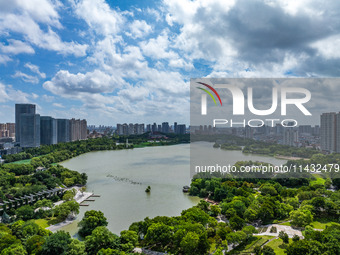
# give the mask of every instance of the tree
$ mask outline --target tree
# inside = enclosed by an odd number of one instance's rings
[[[293,226],[300,227],[304,227],[311,223],[313,221],[313,217],[312,213],[308,210],[304,209],[299,209],[295,211],[292,211],[290,214],[291,220],[292,218],[291,225]]]
[[[47,237],[45,242],[42,246],[41,251],[41,255],[66,255],[66,254],[68,247],[72,240],[70,234],[65,232],[66,231],[58,231],[48,237]]]
[[[19,207],[16,211],[16,215],[18,219],[27,220],[32,219],[34,216],[34,210],[31,206],[27,205]]]
[[[117,249],[119,248],[120,242],[119,237],[111,232],[105,227],[104,226],[100,226],[93,230],[91,235],[86,236],[85,240],[85,244],[86,250],[89,254],[97,254],[98,251],[103,248],[106,249],[108,248]]]
[[[150,225],[147,231],[145,238],[149,243],[160,243],[164,246],[170,242],[172,238],[172,228],[169,226],[161,222],[157,222],[159,223],[154,223]]]
[[[138,241],[138,236],[136,232],[134,231],[129,230],[125,230],[120,233],[120,241],[122,250],[129,252],[133,250],[133,248],[137,245]]]
[[[260,192],[261,190],[261,194],[265,196],[266,195],[275,196],[277,195],[277,191],[276,190],[273,186],[269,184],[265,184],[262,188],[261,186]]]
[[[69,189],[71,190],[67,190],[64,194],[62,199],[66,201],[69,201],[74,200],[74,196],[75,196],[77,192],[76,189]]]
[[[197,250],[199,242],[199,235],[193,232],[188,232],[185,236],[180,243],[180,246],[183,251],[183,254],[191,255],[192,254],[197,254]]]
[[[274,250],[274,249],[269,246],[264,246],[262,249],[262,254],[265,255],[274,255],[276,254]]]
[[[84,216],[82,220],[79,222],[78,226],[80,227],[79,232],[80,235],[84,237],[91,234],[93,230],[97,227],[102,226],[107,226],[108,224],[107,220],[103,213],[104,212],[99,211],[91,210],[90,211],[86,211]]]
[[[299,241],[300,239],[300,237],[299,236],[295,234],[292,239],[293,242]]]
[[[13,245],[17,245],[21,243],[19,239],[18,240],[15,236],[5,233],[7,234],[3,234],[0,239],[0,252],[9,247]]]
[[[61,221],[65,220],[68,216],[72,215],[73,216],[79,213],[79,205],[77,202],[73,201],[68,201],[66,202],[65,202],[55,208],[55,213],[57,214],[57,218]]]
[[[253,251],[255,254],[256,255],[261,255],[262,250],[261,246],[257,245],[256,245],[253,250]]]
[[[12,245],[9,247],[5,249],[1,252],[1,255],[27,255],[27,252],[21,244],[15,244],[17,245]]]
[[[221,212],[221,208],[217,205],[212,205],[210,206],[211,214],[211,215],[215,217],[219,215]]]
[[[126,255],[126,253],[125,252],[114,249],[109,248],[105,249],[104,248],[100,250],[99,251],[97,254],[98,255]]]
[[[283,242],[287,244],[289,243],[289,238],[288,234],[283,231],[280,231],[279,234],[279,238],[282,239]]]
[[[244,214],[244,218],[245,218],[247,222],[252,222],[256,220],[258,216],[257,217],[257,212],[254,210],[249,208],[249,209],[246,210]]]
[[[67,250],[66,255],[85,255],[87,254],[85,250],[85,243],[80,241],[77,239],[72,239],[71,243],[69,245]]]
[[[37,235],[35,235],[31,237],[26,241],[26,248],[29,254],[38,254],[40,252],[41,248],[41,247],[44,243],[45,242],[45,238],[43,236]]]
[[[236,215],[231,218],[230,217],[229,223],[230,227],[234,230],[241,230],[243,227],[245,223],[245,221],[243,219]]]

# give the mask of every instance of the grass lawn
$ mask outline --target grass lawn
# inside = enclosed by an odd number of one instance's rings
[[[331,222],[327,222],[324,220],[320,219],[319,221],[314,221],[310,224],[313,228],[318,229],[324,229],[327,227],[325,226],[329,226],[333,223]]]
[[[45,219],[38,219],[33,221],[35,222],[35,223],[39,225],[39,226],[43,228],[47,228],[49,225],[47,220]]]
[[[9,163],[10,164],[29,164],[31,161],[31,159],[24,159],[26,160],[22,160]]]
[[[281,223],[278,225],[291,226],[291,223],[289,222],[283,222],[285,223]]]
[[[311,186],[316,184],[323,185],[324,185],[326,180],[323,178],[317,177],[316,180],[312,180],[310,183]]]
[[[266,246],[268,246],[274,249],[275,253],[275,254],[280,255],[285,255],[284,251],[286,244],[283,244],[283,241],[280,239],[275,239],[266,244]],[[289,243],[293,242],[291,241],[293,240],[289,239]]]
[[[240,245],[230,252],[230,254],[251,254],[255,246],[260,246],[262,245],[273,237],[271,236],[253,236],[249,241],[249,242],[244,245]]]

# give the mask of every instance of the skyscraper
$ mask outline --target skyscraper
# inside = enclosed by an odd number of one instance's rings
[[[41,116],[40,119],[40,143],[44,145],[48,145],[57,144],[57,124],[56,119],[53,118],[49,116]]]
[[[58,143],[65,142],[69,142],[70,140],[70,120],[68,119],[57,119],[57,141]]]
[[[20,139],[20,147],[39,147],[40,145],[40,115],[38,114],[26,113],[21,113],[19,119],[19,123],[20,123],[17,127],[18,132]]]
[[[36,112],[36,106],[33,104],[16,104],[15,107],[15,123],[16,127],[15,134],[16,142],[20,142],[20,137],[21,139],[20,133],[21,127],[21,122],[20,118],[21,114],[35,114]]]
[[[320,118],[321,128],[320,126],[321,145],[321,149],[324,151],[331,152],[335,152],[337,148],[337,137],[336,132],[337,134],[337,116],[339,116],[339,114],[334,113],[336,112],[332,112],[330,113],[323,113]]]
[[[167,122],[163,122],[162,125],[162,132],[165,133],[169,133],[169,123]]]

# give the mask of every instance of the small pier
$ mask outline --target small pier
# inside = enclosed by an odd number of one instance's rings
[[[79,204],[79,206],[89,206],[89,204]]]
[[[100,197],[100,195],[96,195],[94,194],[89,197]]]

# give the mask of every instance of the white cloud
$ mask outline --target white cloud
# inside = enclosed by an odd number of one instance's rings
[[[66,107],[62,104],[58,103],[53,103],[52,105],[59,108],[64,108]]]
[[[24,66],[29,69],[34,73],[38,74],[41,78],[45,79],[46,78],[46,74],[41,72],[40,73],[39,67],[30,63],[26,63]]]
[[[104,0],[84,0],[76,1],[72,0],[73,6],[77,15],[81,18],[85,20],[92,30],[94,32],[103,35],[108,35],[117,34],[121,30],[121,26],[124,20],[123,16],[119,13],[112,9],[110,7]]]
[[[14,88],[10,85],[6,85],[0,82],[0,103],[8,102],[9,101],[13,101],[17,103],[25,103],[30,102],[31,98],[35,99],[33,98],[35,97],[30,95],[26,93],[25,93],[20,90],[12,89]]]
[[[28,42],[41,48],[58,52],[58,53],[66,55],[71,54],[77,56],[85,56],[88,45],[84,45],[73,42],[63,42],[57,33],[51,29],[52,26],[60,29],[61,25],[58,19],[59,15],[50,1],[42,0],[34,0],[35,6],[30,1],[19,0],[5,4],[8,8],[4,8],[0,16],[0,33],[12,32],[21,34]],[[43,31],[40,27],[39,23],[44,23],[44,25],[49,25],[47,31]]]
[[[110,76],[99,70],[94,70],[93,72],[72,74],[65,70],[60,70],[52,79],[51,81],[48,81],[43,84],[44,88],[57,95],[70,96],[76,96],[80,93],[86,93],[90,94],[101,93],[110,93],[114,90],[115,86],[115,82],[114,78]]]
[[[14,78],[20,78],[25,82],[37,84],[39,82],[39,78],[36,77],[31,75],[26,74],[20,71],[16,71],[14,75],[11,76]]]
[[[338,34],[318,41],[311,44],[311,47],[317,50],[319,54],[321,54],[324,58],[329,59],[335,59],[340,58],[340,51],[339,53],[340,46],[340,34]]]
[[[54,96],[44,95],[43,94],[42,98],[44,101],[49,102],[49,103],[54,101],[55,99],[55,97]]]
[[[147,24],[144,20],[134,20],[130,25],[130,33],[126,33],[133,38],[142,38],[148,35],[152,30],[151,26]]]
[[[8,94],[7,94],[5,85],[0,82],[0,103],[2,103],[6,102],[9,98]]]
[[[0,44],[0,50],[4,53],[16,55],[17,54],[25,53],[30,54],[34,54],[35,52],[33,48],[27,43],[23,42],[19,40],[12,39],[8,39],[9,44],[8,45]]]
[[[0,64],[6,64],[8,62],[13,60],[9,57],[5,55],[1,55],[0,53]]]

